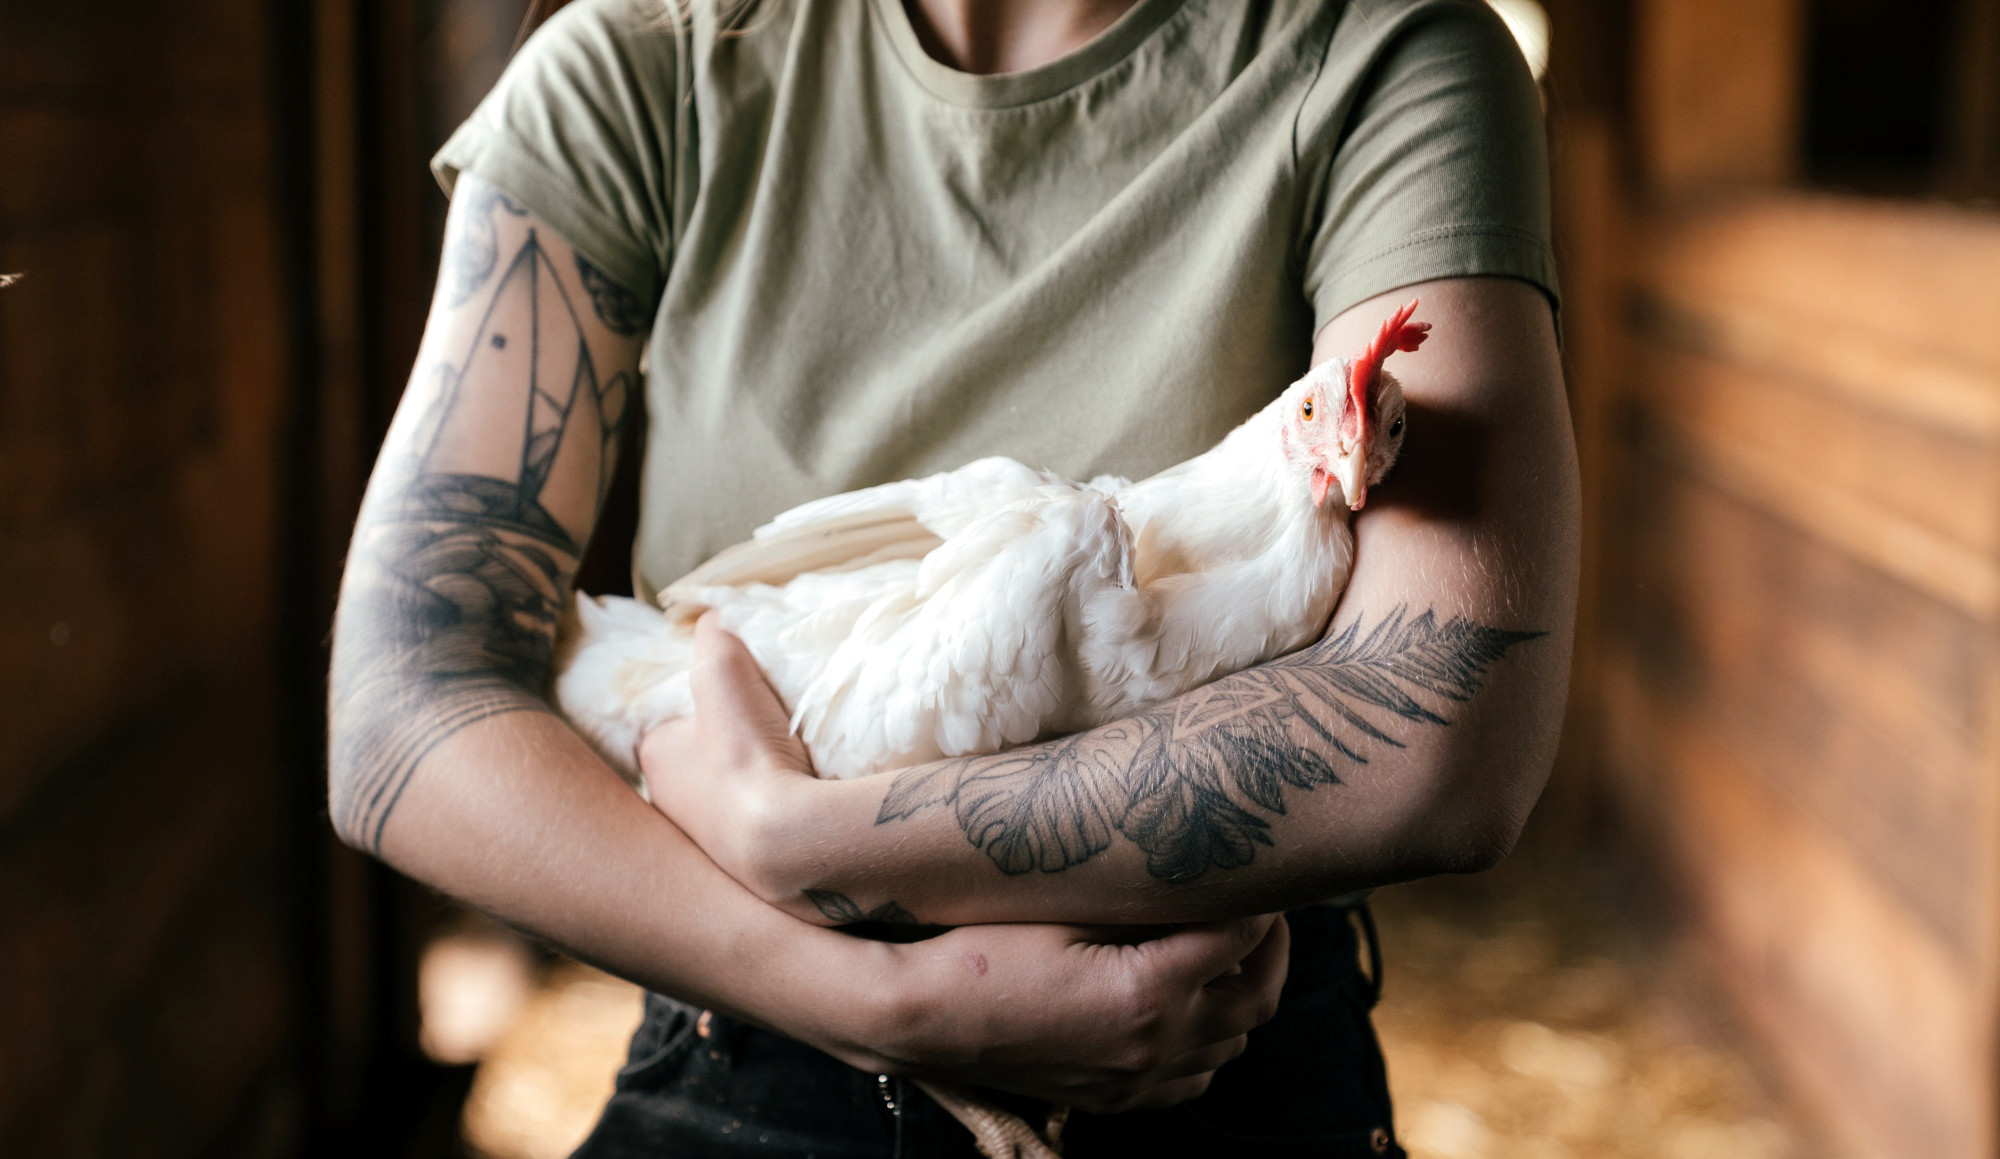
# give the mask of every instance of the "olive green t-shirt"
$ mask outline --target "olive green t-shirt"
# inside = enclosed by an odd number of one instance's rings
[[[645,596],[797,502],[1002,454],[1073,477],[1148,474],[1203,451],[1306,370],[1314,333],[1348,305],[1403,285],[1443,277],[1504,274],[1555,292],[1540,101],[1523,59],[1502,23],[1480,0],[1143,0],[1089,45],[1040,69],[995,77],[960,73],[926,56],[900,0],[762,0],[740,28],[720,34],[706,2],[678,21],[665,0],[577,0],[540,29],[435,162],[447,189],[460,171],[479,174],[534,211],[589,260],[654,307],[646,392],[649,419],[634,579]]]

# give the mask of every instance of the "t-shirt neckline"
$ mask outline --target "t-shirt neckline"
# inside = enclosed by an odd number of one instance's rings
[[[899,56],[920,84],[940,99],[976,108],[997,108],[1024,105],[1057,95],[1088,80],[1122,60],[1183,5],[1184,0],[1140,0],[1108,28],[1080,48],[1045,65],[1018,73],[987,75],[964,72],[937,61],[927,53],[917,35],[902,0],[875,0],[875,7]]]

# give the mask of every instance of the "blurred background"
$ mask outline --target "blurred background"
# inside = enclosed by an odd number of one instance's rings
[[[1991,1157],[2000,1154],[2000,640],[2000,0],[1495,0],[1542,75],[1554,160],[1568,376],[1588,490],[1587,593],[1563,758],[1519,854],[1493,873],[1389,889],[1379,899],[1389,969],[1382,1019],[1404,1137],[1422,1159],[1595,1156]],[[321,702],[333,587],[366,470],[408,371],[431,287],[445,205],[424,161],[483,93],[548,0],[8,0],[0,6],[0,272],[26,275],[0,294],[0,1010],[0,1153],[29,1156],[559,1156],[587,1128],[639,1013],[631,988],[554,957],[336,844],[324,819]],[[594,587],[615,589],[622,567],[600,557]]]

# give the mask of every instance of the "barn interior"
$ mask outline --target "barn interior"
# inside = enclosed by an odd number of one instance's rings
[[[1382,1020],[1405,1145],[1423,1159],[1754,1156],[1974,1159],[2000,1154],[2000,167],[2000,0],[1495,0],[1541,74],[1553,168],[1567,382],[1585,481],[1585,591],[1564,746],[1548,791],[1516,856],[1489,874],[1393,887],[1378,899],[1388,969]],[[637,1013],[635,991],[525,940],[338,843],[325,815],[324,711],[328,624],[362,485],[409,371],[435,275],[446,204],[425,163],[555,2],[532,0],[11,0],[0,8],[0,275],[0,403],[0,1071],[0,1154],[45,1156],[534,1156],[566,1154],[606,1093]],[[613,499],[584,586],[617,591],[632,511]]]

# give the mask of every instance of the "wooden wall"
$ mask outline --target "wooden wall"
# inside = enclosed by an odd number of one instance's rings
[[[256,0],[84,5],[18,0],[0,10],[0,270],[27,276],[0,294],[0,686],[0,1152],[19,1155],[178,1154],[233,1138],[246,1148],[272,1130],[283,1093],[274,1081],[291,1033],[291,948],[274,695],[280,472],[289,348],[264,12]]]
[[[496,74],[517,31],[527,0],[109,0],[0,2],[0,272],[27,276],[0,294],[0,921],[0,1156],[422,1155],[451,1153],[458,1077],[426,1064],[415,1049],[415,954],[434,901],[369,860],[337,846],[325,821],[320,710],[333,589],[366,470],[409,367],[435,267],[443,202],[424,166],[429,152]]]
[[[1629,111],[1558,185],[1569,260],[1589,297],[1572,363],[1595,549],[1577,705],[1616,812],[1676,887],[1685,920],[1794,1099],[1837,1153],[1884,1159],[1972,1159],[2000,1154],[2000,657],[2000,212],[1900,197],[1805,192],[1799,140],[1803,5],[1796,0],[1640,0],[1633,9]]]
[[[1771,195],[1648,221],[1628,287],[1632,313],[1618,455],[1601,694],[1611,769],[1631,811],[1660,841],[1737,998],[1806,1104],[1862,1156],[1972,1157],[1994,1154],[1996,864],[2000,864],[2000,814],[1996,811],[1995,624],[2000,612],[2000,227],[1991,216],[1799,195]]]

